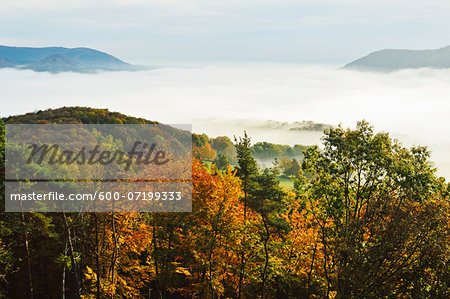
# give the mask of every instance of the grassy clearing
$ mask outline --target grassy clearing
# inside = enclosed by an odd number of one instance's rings
[[[294,184],[293,179],[292,181],[289,177],[283,176],[279,176],[278,178],[280,182],[280,186],[281,186],[286,189],[293,189]]]

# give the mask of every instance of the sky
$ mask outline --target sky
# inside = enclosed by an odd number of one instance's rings
[[[131,63],[142,64],[165,64],[169,65],[194,62],[230,61],[241,62],[276,62],[341,65],[379,49],[393,48],[425,49],[442,47],[450,44],[450,0],[379,0],[375,1],[357,0],[145,0],[94,0],[15,0],[11,1],[0,1],[0,44],[24,46],[51,46],[55,45],[71,47],[84,46],[103,50]]]

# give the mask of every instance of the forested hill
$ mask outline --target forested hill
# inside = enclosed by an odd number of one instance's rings
[[[40,110],[38,111],[21,115],[10,116],[2,119],[6,123],[38,124],[45,124],[52,123],[59,124],[63,123],[70,124],[153,124],[158,122],[129,116],[116,112],[111,112],[107,109],[98,109],[86,107],[63,107],[56,109]]]
[[[438,49],[430,50],[415,50],[393,49],[387,49],[371,53],[364,57],[358,59],[344,66],[344,69],[351,69],[373,71],[392,71],[404,69],[411,69],[428,67],[431,68],[450,68],[450,46],[449,46]]]
[[[112,112],[107,109],[98,109],[86,107],[64,107],[56,109],[40,110],[35,112],[11,116],[2,119],[5,123],[14,124],[97,124],[155,124],[159,122],[129,116],[116,112]],[[236,165],[237,162],[235,146],[233,142],[229,137],[221,136],[211,138],[204,134],[200,135],[193,133],[193,155],[203,161],[209,161],[214,162],[219,169],[225,169],[229,164]],[[273,144],[268,142],[260,142],[252,145],[252,153],[257,160],[272,161],[275,159],[289,159],[291,163],[297,163],[292,159],[299,159],[303,156],[302,151],[308,148],[302,145],[296,145],[292,147],[288,145]]]
[[[285,171],[297,174],[291,190],[285,189],[277,178],[278,172],[275,167],[263,169],[257,167],[254,155],[268,151],[295,154],[298,149],[261,143],[252,149],[250,139],[246,134],[233,142],[227,137],[209,138],[205,135],[185,134],[186,139],[192,138],[194,154],[211,161],[215,152],[219,152],[219,162],[225,163],[226,154],[236,153],[237,166],[220,171],[196,159],[188,166],[192,171],[192,211],[187,213],[119,212],[91,213],[69,212],[4,212],[3,206],[14,197],[6,196],[5,175],[0,178],[0,298],[147,298],[151,299],[232,298],[248,299],[253,298],[450,298],[449,228],[450,186],[443,178],[438,178],[429,160],[430,154],[425,146],[407,148],[384,132],[377,133],[369,123],[361,120],[354,129],[332,128],[324,132],[323,149],[316,146],[304,149],[301,164],[286,163]],[[7,123],[81,123],[144,123],[148,121],[100,109],[67,107],[6,118]],[[6,144],[0,137],[0,174],[5,172],[5,147],[23,161],[24,148],[13,142]],[[78,167],[54,164],[50,167],[29,166],[28,173],[64,173],[68,170],[78,171]],[[107,200],[106,194],[136,194],[130,181],[99,193]],[[20,181],[20,194],[42,193],[35,182]],[[0,135],[4,135],[4,125],[0,120]],[[112,140],[105,138],[93,138],[94,142]],[[69,139],[80,142],[79,134]],[[55,190],[59,190],[62,183],[58,181]],[[120,142],[113,142],[114,147],[120,147]],[[132,204],[128,196],[124,204]],[[102,182],[95,190],[102,190]]]

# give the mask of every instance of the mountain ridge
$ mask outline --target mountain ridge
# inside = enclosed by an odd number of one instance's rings
[[[416,50],[404,49],[385,49],[373,52],[365,56],[355,60],[345,65],[342,69],[350,69],[368,71],[375,71],[388,72],[405,69],[430,68],[442,69],[446,68],[450,68],[450,45],[437,49]]]
[[[93,49],[84,47],[71,48],[59,47],[42,47],[38,48],[32,47],[21,47],[0,45],[0,68],[5,68],[26,69],[41,72],[49,72],[53,73],[68,72],[89,73],[101,71],[135,71],[145,69],[142,67],[132,65],[113,56],[107,53]]]

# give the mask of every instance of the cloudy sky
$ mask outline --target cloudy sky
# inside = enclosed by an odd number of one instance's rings
[[[340,65],[382,48],[406,48],[417,49],[438,48],[450,44],[450,0],[379,0],[375,1],[351,0],[158,0],[15,0],[11,1],[0,1],[0,44],[6,45],[35,46],[61,45],[70,47],[83,46],[100,49],[133,63],[152,64],[203,61],[255,61],[290,62]]]

